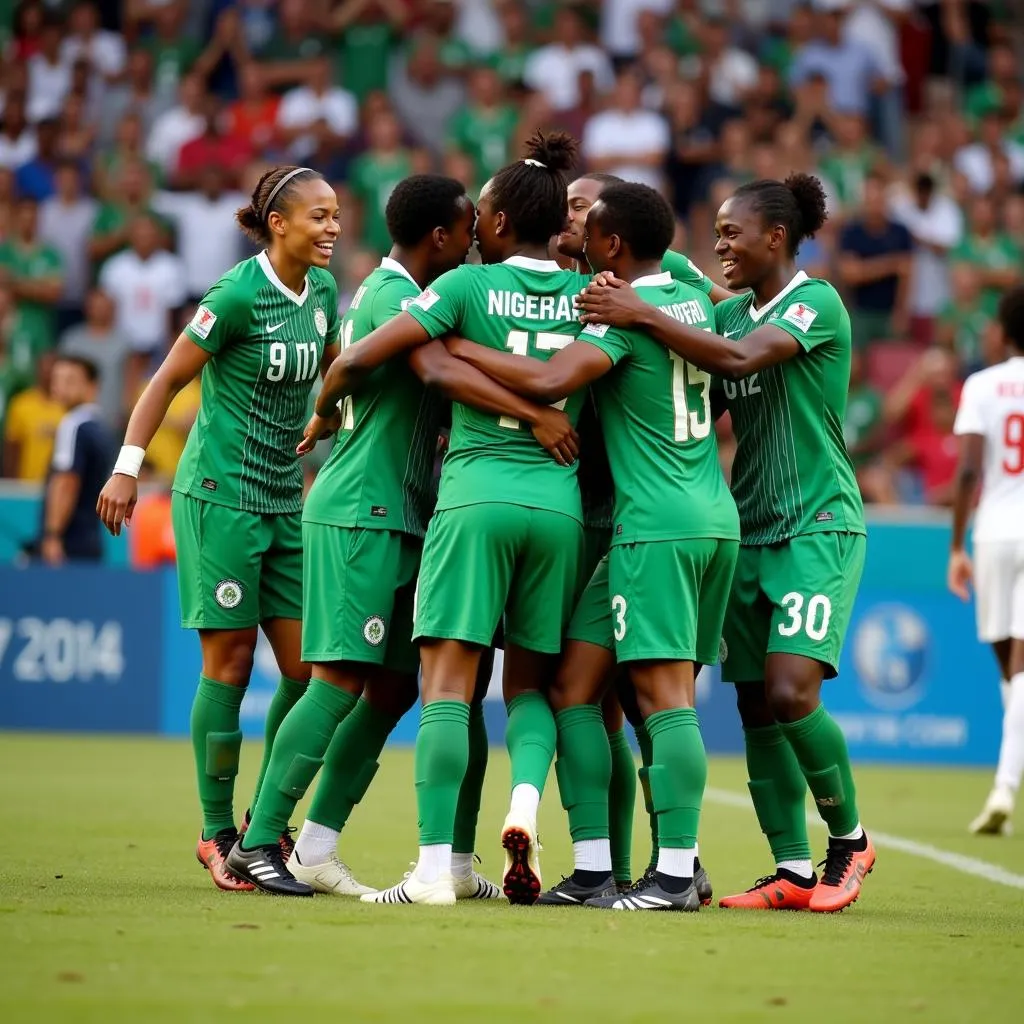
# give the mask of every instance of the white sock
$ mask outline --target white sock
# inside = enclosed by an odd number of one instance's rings
[[[516,784],[512,791],[510,803],[510,811],[525,815],[531,820],[535,821],[539,810],[540,794],[536,787],[530,784]]]
[[[426,884],[435,882],[443,875],[452,873],[452,844],[434,844],[419,847],[419,858],[414,870],[418,880]]]
[[[787,860],[776,863],[776,871],[785,870],[800,878],[809,880],[814,875],[813,862],[809,859],[805,860]]]
[[[1019,788],[1024,770],[1024,671],[1013,676],[1009,684],[1009,695],[1004,714],[1002,730],[1002,738],[995,781],[996,787],[1004,787],[1016,792]]]
[[[300,863],[306,866],[311,866],[325,863],[336,851],[340,832],[306,819],[296,842],[295,853]]]
[[[831,837],[843,840],[859,840],[864,834],[861,824],[858,822],[857,826],[851,833],[839,836]]]
[[[473,867],[473,853],[461,853],[453,852],[451,855],[451,869],[452,873],[455,878],[466,878],[471,874]]]
[[[695,843],[693,850],[694,856],[696,860],[699,856],[699,844]]]
[[[576,870],[597,871],[610,874],[612,869],[610,845],[610,840],[606,838],[573,842],[574,866]]]
[[[1011,685],[1009,680],[1001,679],[1000,682],[1000,691],[1003,709],[1005,710],[1008,704],[1011,691]]]
[[[685,849],[660,847],[656,869],[660,873],[679,878],[692,878],[694,873],[694,862],[696,858],[696,848]]]

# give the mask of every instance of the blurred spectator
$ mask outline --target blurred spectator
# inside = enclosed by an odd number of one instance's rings
[[[125,363],[132,350],[129,340],[115,325],[115,305],[113,299],[104,291],[94,288],[89,294],[85,303],[85,321],[66,330],[61,337],[58,351],[61,356],[72,356],[87,360],[95,366],[99,373],[99,388],[96,400],[105,423],[114,431],[120,431],[125,420],[128,407],[125,392]]]
[[[996,105],[980,111],[975,141],[957,151],[952,163],[956,170],[965,175],[973,191],[980,194],[988,193],[996,182],[996,161],[1003,157],[1009,164],[1009,171],[1014,187],[1024,182],[1024,146],[1006,136],[1006,124],[1001,107]]]
[[[28,61],[27,118],[34,123],[57,116],[71,87],[71,64],[61,54],[62,24],[54,14],[47,14],[39,38],[39,49]]]
[[[617,62],[622,62],[636,57],[640,50],[640,33],[638,23],[643,13],[647,12],[664,17],[669,15],[675,5],[674,0],[604,0],[601,6],[601,20],[600,41],[606,52]]]
[[[42,0],[24,0],[9,11],[12,18],[12,33],[13,39],[8,56],[12,62],[25,62],[39,50],[39,38],[46,20],[47,9]]]
[[[325,37],[318,31],[314,15],[315,5],[307,0],[281,0],[276,6],[277,25],[273,33],[257,54],[268,85],[273,88],[295,85],[306,80],[309,68],[309,62],[327,54]]]
[[[978,269],[966,263],[959,263],[954,265],[949,276],[949,288],[941,294],[946,297],[939,315],[936,333],[936,340],[939,346],[953,354],[958,362],[961,379],[987,365],[984,349],[984,339],[992,318],[983,309],[981,275]]]
[[[277,116],[278,136],[296,162],[303,163],[318,147],[318,143],[331,148],[343,148],[358,128],[358,106],[355,96],[344,89],[331,84],[331,64],[327,55],[308,61],[308,84],[297,86],[284,94]]]
[[[226,190],[225,169],[217,163],[207,163],[198,172],[197,189],[186,192],[159,192],[152,197],[153,208],[172,222],[175,228],[184,276],[185,297],[189,303],[198,303],[211,283],[215,281],[241,258],[241,238],[235,220],[235,212],[249,201],[241,192]]]
[[[151,188],[151,182],[146,164],[139,160],[126,160],[112,186],[109,196],[101,205],[97,213],[89,243],[90,256],[98,265],[128,244],[128,229],[132,220],[139,216],[152,213],[149,203]]]
[[[207,109],[203,133],[187,142],[180,148],[177,163],[171,176],[173,187],[180,189],[192,189],[196,187],[206,168],[216,166],[233,186],[239,180],[244,169],[254,156],[251,142],[236,135],[226,135],[221,125],[215,100],[211,98],[207,102]]]
[[[55,176],[56,193],[41,204],[39,215],[39,238],[60,254],[62,273],[62,288],[58,303],[57,318],[61,329],[80,317],[91,272],[88,257],[88,244],[98,210],[97,201],[83,193],[81,169],[76,161],[64,160],[57,165]]]
[[[58,426],[65,413],[64,407],[51,396],[52,371],[55,357],[53,353],[44,353],[35,363],[35,383],[15,394],[8,403],[4,420],[3,451],[3,476],[27,482],[43,482],[51,459],[54,438]],[[0,312],[2,312],[2,298],[0,298]]]
[[[937,191],[934,179],[928,173],[921,173],[914,178],[911,189],[902,190],[890,203],[890,212],[894,220],[906,227],[913,241],[913,252],[909,306],[912,336],[927,344],[934,340],[935,319],[942,310],[949,291],[948,257],[951,251],[959,242],[963,232],[963,219],[959,208],[952,198]]]
[[[342,73],[342,85],[361,102],[372,92],[386,90],[391,54],[407,21],[407,9],[401,0],[344,0],[336,5],[328,20],[329,27],[340,39],[339,57]]]
[[[89,0],[81,0],[72,7],[68,22],[68,34],[64,40],[61,52],[63,61],[71,64],[81,57],[87,58],[95,74],[107,81],[113,81],[123,72],[126,62],[126,50],[124,40],[118,33],[101,28],[98,6]]]
[[[967,207],[967,230],[960,243],[951,251],[952,264],[964,263],[976,268],[980,275],[982,288],[981,304],[987,315],[994,317],[1002,292],[1018,284],[1021,280],[1024,253],[1008,234],[999,229],[995,204],[986,196],[974,196]]]
[[[371,121],[368,127],[369,149],[351,163],[349,187],[360,205],[360,243],[379,255],[385,255],[392,247],[384,215],[387,201],[395,186],[412,172],[411,154],[401,143],[401,128],[396,116],[387,112],[383,112]]]
[[[87,360],[69,356],[58,356],[54,363],[51,384],[53,397],[66,411],[57,428],[42,502],[40,539],[35,553],[47,564],[55,566],[68,561],[99,561],[102,556],[100,523],[95,511],[99,493],[107,479],[114,460],[114,435],[104,423],[95,401],[98,388],[97,368]]]
[[[31,384],[34,378],[37,354],[34,345],[34,340],[20,312],[12,290],[9,286],[0,284],[0,425],[3,419],[3,412],[11,396]]]
[[[888,218],[884,180],[872,175],[865,180],[863,209],[860,217],[845,226],[840,238],[839,277],[849,292],[849,304],[855,344],[862,347],[877,340],[903,336],[908,328],[909,305],[912,265],[911,261],[912,239],[907,227]]]
[[[55,307],[60,298],[63,286],[61,257],[55,249],[41,240],[39,236],[38,202],[29,198],[21,198],[16,203],[13,230],[7,240],[0,247],[0,281],[6,280],[16,300],[19,314],[26,330],[33,340],[34,350],[37,354],[53,347],[56,341],[56,324]]]
[[[586,40],[586,30],[579,8],[572,6],[557,7],[552,42],[536,50],[527,58],[523,71],[523,81],[532,89],[544,94],[552,108],[557,111],[569,110],[579,103],[579,76],[587,70],[591,73],[598,92],[611,90],[614,80],[611,62],[602,49]]]
[[[261,152],[273,147],[277,136],[277,120],[281,99],[278,95],[269,92],[263,75],[257,64],[250,62],[242,66],[239,76],[240,97],[228,106],[223,115],[223,128],[228,135],[245,141]]]
[[[758,81],[757,63],[748,53],[729,43],[729,26],[720,18],[712,18],[705,23],[701,35],[701,78],[705,81],[708,99],[719,106],[736,113]]]
[[[421,0],[416,9],[416,24],[421,34],[438,40],[438,55],[440,63],[446,72],[459,76],[467,70],[473,59],[474,51],[468,40],[459,34],[458,16],[455,0]],[[485,41],[478,49],[481,55],[487,52],[487,45]],[[459,0],[460,7],[477,0]]]
[[[172,102],[184,77],[191,72],[203,51],[203,47],[193,35],[184,31],[187,5],[183,0],[158,0],[145,8],[152,31],[142,36],[140,42],[143,51],[150,56],[156,94],[165,102]]]
[[[524,83],[526,62],[534,47],[531,36],[526,7],[518,0],[496,0],[497,14],[500,21],[502,39],[500,47],[491,57],[491,62],[506,85],[515,88],[521,87]]]
[[[9,90],[5,98],[0,125],[0,168],[9,168],[14,170],[35,158],[37,149],[35,133],[26,121],[25,106],[23,96]]]
[[[863,199],[864,182],[868,175],[880,169],[883,162],[883,157],[877,146],[870,140],[867,121],[861,114],[836,114],[828,121],[834,140],[833,148],[822,158],[820,165],[822,173],[828,178],[834,189],[834,196],[843,210],[857,207]]]
[[[687,218],[693,205],[704,202],[719,165],[721,151],[718,137],[722,124],[720,112],[702,106],[697,88],[693,83],[681,82],[673,87],[666,97],[666,110],[669,120],[672,141],[667,163],[667,171],[671,182],[675,208],[681,218]]]
[[[883,397],[867,378],[865,353],[859,349],[854,349],[851,355],[850,382],[844,426],[844,433],[847,449],[853,461],[859,484],[866,500],[889,505],[899,500],[891,474],[881,457],[884,440]]]
[[[152,464],[146,461],[139,474],[140,494],[132,515],[128,536],[130,563],[135,570],[146,570],[175,565],[176,551],[171,514],[171,491],[167,482],[158,480],[154,476]]]
[[[390,80],[389,91],[396,112],[417,144],[422,145],[438,156],[443,152],[449,121],[464,102],[465,92],[461,81],[447,70],[442,63],[438,38],[431,36],[418,36],[409,43],[407,56],[394,63]]]
[[[610,173],[657,188],[662,185],[662,173],[670,143],[669,127],[661,116],[641,107],[641,83],[638,73],[631,68],[625,68],[618,73],[613,94],[606,109],[592,117],[585,127],[582,140],[582,153],[590,170]]]
[[[108,144],[114,140],[118,128],[130,113],[138,119],[143,137],[147,136],[159,117],[174,106],[178,92],[177,86],[172,92],[158,92],[155,85],[153,56],[148,49],[136,49],[129,54],[125,78],[105,89],[99,121],[99,137],[101,142]]]
[[[36,127],[37,152],[32,159],[18,167],[16,174],[17,189],[19,194],[41,202],[53,195],[55,188],[55,175],[59,158],[59,124],[57,120],[48,118],[39,122]]]
[[[151,183],[161,183],[165,176],[162,167],[146,157],[145,148],[145,127],[139,112],[128,111],[117,125],[113,147],[100,149],[94,162],[94,186],[98,194],[105,197],[116,197],[119,177],[127,163],[144,163]]]
[[[91,116],[86,99],[82,95],[71,93],[65,102],[60,118],[60,149],[63,158],[80,160],[84,162],[90,158],[97,133],[96,125]]]
[[[182,146],[203,133],[207,122],[204,111],[205,91],[203,80],[194,74],[183,79],[179,91],[179,102],[160,116],[154,123],[147,142],[147,157],[159,166],[164,174],[170,174],[176,166]]]
[[[343,277],[339,285],[339,312],[347,310],[358,288],[374,269],[379,265],[380,257],[374,252],[364,249],[354,249],[345,261]]]
[[[471,71],[469,79],[469,102],[456,112],[449,124],[449,146],[468,155],[475,164],[473,176],[479,183],[485,181],[510,160],[510,143],[519,119],[516,109],[506,101],[502,81],[496,69],[488,66],[481,66]]]

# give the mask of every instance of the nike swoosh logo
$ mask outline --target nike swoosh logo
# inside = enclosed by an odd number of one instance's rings
[[[268,334],[275,332],[285,325],[286,322],[282,322],[274,326],[270,326],[268,325],[266,329]]]
[[[722,333],[724,338],[728,339],[733,336],[738,332],[735,331],[726,331]]]

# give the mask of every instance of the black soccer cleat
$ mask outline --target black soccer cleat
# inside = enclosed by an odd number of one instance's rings
[[[565,877],[556,885],[539,896],[535,905],[560,906],[582,906],[590,899],[604,895],[607,891],[615,891],[615,881],[610,873],[595,885],[580,885],[572,875]]]
[[[601,896],[588,900],[584,906],[601,909],[635,911],[641,910],[691,912],[699,911],[701,903],[693,880],[685,890],[679,893],[671,893],[664,889],[655,876],[649,877],[646,873],[628,893],[622,894],[612,890]]]
[[[713,898],[713,889],[709,876],[697,857],[694,866],[694,886],[696,889],[698,897],[702,906],[707,906],[711,905]]]
[[[280,845],[276,843],[245,850],[239,840],[232,848],[226,859],[225,865],[231,873],[251,883],[258,889],[269,894],[285,896],[312,897],[315,891],[311,885],[296,879],[286,867]]]

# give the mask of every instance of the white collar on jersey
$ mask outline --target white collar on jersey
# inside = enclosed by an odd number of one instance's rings
[[[404,276],[418,288],[420,287],[415,281],[407,269],[399,262],[386,255],[381,260],[379,267],[381,269],[390,271]]]
[[[808,280],[807,273],[800,269],[789,282],[776,296],[763,306],[758,309],[754,308],[752,303],[749,309],[749,315],[755,322],[760,320],[766,315],[789,293],[801,284]]]
[[[256,257],[257,262],[269,280],[281,293],[292,301],[298,306],[303,306],[310,291],[308,277],[304,281],[304,285],[301,293],[294,292],[283,283],[276,273],[271,263],[267,251],[263,250]]]
[[[643,276],[632,281],[631,283],[634,288],[643,286],[650,287],[664,286],[671,284],[673,279],[670,272],[665,271],[657,274]]]
[[[537,259],[518,255],[514,255],[505,260],[503,264],[514,266],[523,269],[544,272],[556,272],[562,269],[556,261],[547,259]]]

